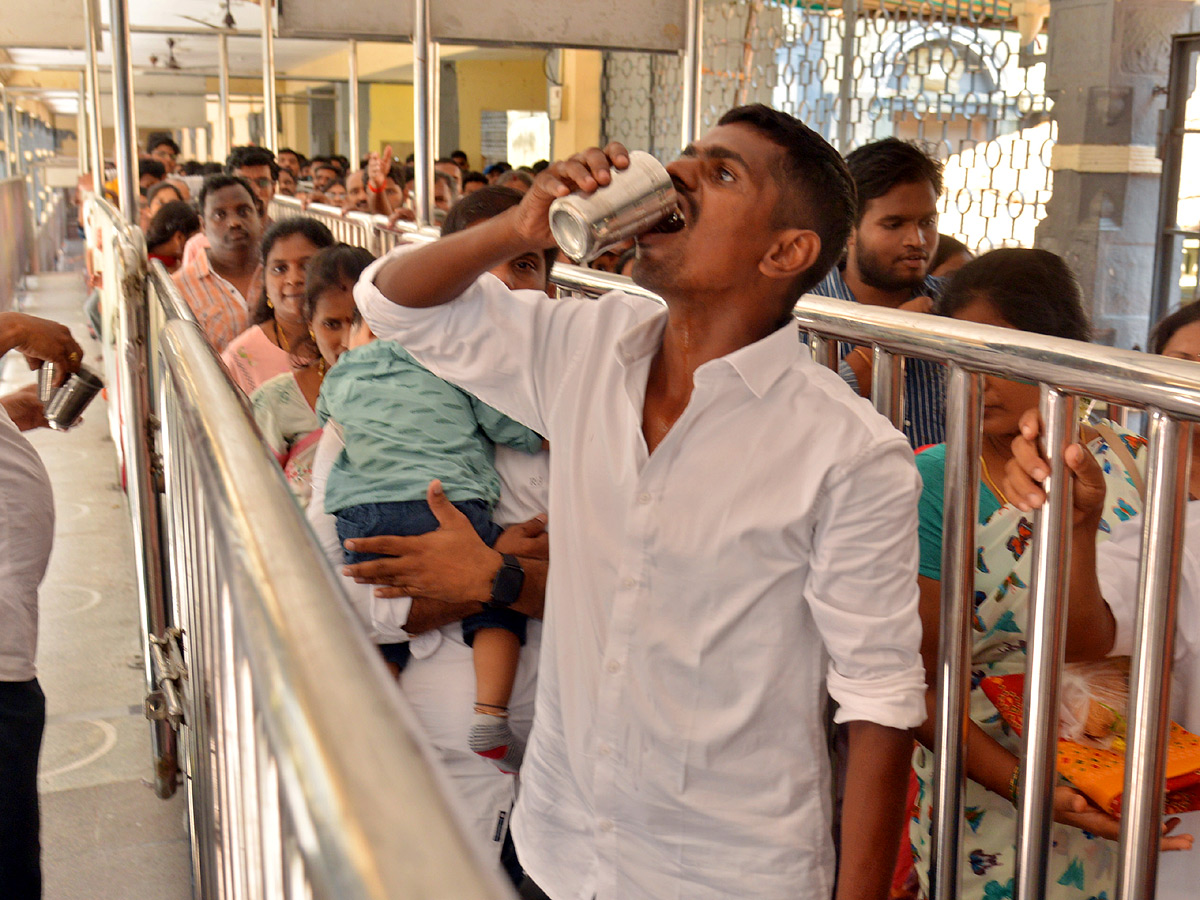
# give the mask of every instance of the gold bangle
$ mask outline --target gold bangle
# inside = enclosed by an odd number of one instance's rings
[[[856,354],[861,356],[864,362],[869,366],[873,366],[873,356],[863,347],[858,345],[854,350],[852,355]]]
[[[1019,763],[1015,766],[1009,781],[1008,788],[1009,797],[1014,806],[1018,803],[1018,781],[1020,770]]]

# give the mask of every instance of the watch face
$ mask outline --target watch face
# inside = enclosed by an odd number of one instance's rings
[[[505,553],[502,557],[502,565],[493,582],[490,605],[507,607],[516,602],[523,586],[524,572],[516,558]]]

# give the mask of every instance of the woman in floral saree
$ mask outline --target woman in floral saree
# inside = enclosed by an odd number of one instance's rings
[[[985,379],[979,520],[976,545],[970,705],[971,730],[967,748],[968,783],[965,798],[964,857],[958,869],[963,900],[1000,900],[1013,897],[1017,819],[1014,801],[1020,741],[979,687],[983,677],[1023,673],[1032,555],[1033,518],[1010,504],[999,486],[1022,412],[1038,404],[1038,386],[989,377]],[[966,265],[953,279],[942,302],[943,313],[964,320],[1077,340],[1089,339],[1078,286],[1062,259],[1046,251],[1007,249],[994,251]],[[1064,786],[1056,790],[1053,842],[1045,897],[1051,900],[1090,900],[1114,895],[1117,844],[1096,834],[1116,835],[1116,821],[1087,804],[1083,796]],[[945,445],[934,446],[916,458],[924,483],[920,507],[920,578],[925,657],[932,705],[939,629]],[[1107,493],[1098,530],[1102,540],[1113,521],[1128,519],[1140,513],[1144,439],[1102,423],[1096,429],[1084,425],[1082,438],[1105,472]],[[909,829],[921,895],[928,896],[933,758],[933,720],[921,727],[913,763],[918,783],[917,813]],[[1112,618],[1103,603],[1084,606],[1072,598],[1068,619],[1067,661],[1101,659],[1111,643]]]

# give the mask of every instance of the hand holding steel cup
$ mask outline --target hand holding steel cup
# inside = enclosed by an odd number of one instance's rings
[[[550,229],[559,247],[576,262],[586,262],[598,256],[607,248],[652,229],[678,210],[678,200],[671,177],[663,165],[648,152],[636,151],[629,154],[627,168],[611,170],[609,183],[589,193],[580,191],[557,199],[549,206]]]
[[[45,415],[50,428],[54,430],[65,431],[78,424],[84,410],[104,386],[98,375],[85,367],[80,367],[79,371],[72,375],[52,396],[45,409]]]
[[[549,227],[549,208],[555,200],[577,192],[589,194],[602,188],[610,183],[614,172],[618,172],[628,167],[630,154],[620,142],[612,142],[603,149],[592,147],[563,160],[555,161],[536,176],[520,205],[511,214],[513,235],[516,240],[513,249],[544,249],[555,246],[555,241]]]

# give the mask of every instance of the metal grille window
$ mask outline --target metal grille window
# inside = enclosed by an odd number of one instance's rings
[[[1049,163],[1055,132],[1045,91],[1039,19],[1017,20],[1009,4],[1000,0],[844,0],[842,8],[830,9],[806,0],[710,0],[704,6],[703,125],[712,126],[724,110],[743,103],[764,102],[796,115],[844,151],[887,136],[920,141],[946,165],[940,229],[979,250],[1005,245],[1031,246],[1053,184]],[[623,52],[605,54],[603,135],[670,160],[679,152],[681,68],[675,57]]]

